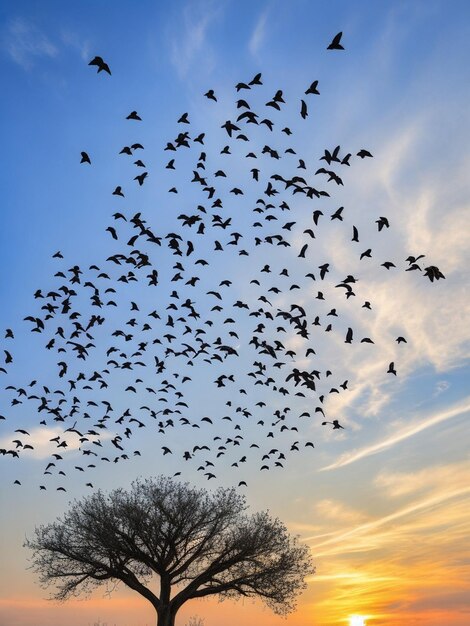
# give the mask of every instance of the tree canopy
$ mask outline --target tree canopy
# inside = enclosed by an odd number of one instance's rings
[[[33,551],[32,567],[39,575],[42,586],[55,585],[54,599],[62,600],[87,592],[108,581],[121,582],[139,593],[151,603],[157,612],[159,626],[173,626],[177,611],[187,600],[218,594],[220,598],[260,597],[276,614],[286,614],[294,609],[296,598],[305,585],[304,577],[314,572],[309,549],[288,532],[284,524],[267,512],[247,513],[246,498],[232,489],[219,489],[209,492],[161,475],[154,479],[136,480],[129,490],[117,489],[107,494],[100,491],[73,503],[68,511],[54,522],[36,528],[34,536],[24,544]]]

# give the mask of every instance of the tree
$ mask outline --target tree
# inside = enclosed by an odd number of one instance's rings
[[[305,586],[304,577],[314,571],[308,547],[289,534],[280,520],[271,518],[267,511],[248,515],[245,497],[230,489],[218,489],[213,493],[161,476],[155,479],[136,480],[129,491],[117,489],[107,494],[100,491],[73,503],[68,512],[54,522],[36,528],[34,538],[26,541],[25,546],[33,550],[32,567],[39,575],[41,586],[56,585],[54,599],[65,600],[107,582],[123,583],[143,596],[153,605],[157,614],[157,626],[174,626],[176,613],[187,600],[214,595],[224,598],[252,597],[262,599],[276,614],[286,614],[294,609],[296,597]]]

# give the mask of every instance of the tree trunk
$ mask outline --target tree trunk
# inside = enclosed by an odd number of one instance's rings
[[[174,626],[175,624],[176,611],[175,608],[167,605],[160,608],[157,612],[157,626]]]

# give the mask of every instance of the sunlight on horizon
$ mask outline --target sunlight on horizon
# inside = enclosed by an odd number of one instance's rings
[[[364,617],[359,615],[352,615],[349,619],[349,626],[367,626]]]

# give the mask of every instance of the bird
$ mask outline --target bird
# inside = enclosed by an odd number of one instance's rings
[[[432,283],[434,280],[445,279],[444,275],[438,267],[434,266],[428,266],[430,267],[426,267],[424,271],[424,275],[429,278],[429,279]]]
[[[205,95],[205,97],[214,101],[217,102],[217,97],[216,97],[213,89],[209,89],[204,95]]]
[[[111,73],[110,69],[108,65],[103,59],[101,56],[95,56],[88,64],[88,65],[93,66],[97,66],[97,73],[104,71],[111,75]]]
[[[342,213],[344,209],[343,205],[342,207],[339,207],[331,216],[331,220],[337,219],[341,221],[343,221]]]
[[[318,90],[318,80],[314,80],[305,92],[305,95],[312,94],[316,95],[320,95],[320,93]]]
[[[257,85],[261,85],[263,84],[261,80],[262,75],[261,73],[257,73],[252,80],[248,83],[250,87],[251,86]]]
[[[106,229],[106,231],[110,232],[110,233],[113,238],[113,239],[118,240],[118,237],[115,228],[108,226]]]
[[[80,163],[86,163],[91,164],[91,161],[89,156],[86,151],[82,151],[81,154],[81,158]]]
[[[322,425],[331,424],[333,425],[333,429],[344,429],[344,428],[340,423],[339,425],[339,421],[335,419],[336,420],[330,421],[326,421],[322,422]]]
[[[148,172],[143,172],[143,173],[134,177],[134,180],[137,180],[139,184],[139,186],[142,186],[146,177],[148,176]]]
[[[138,115],[137,111],[133,110],[126,118],[126,119],[131,120],[142,121],[142,118]]]
[[[304,244],[298,256],[298,257],[303,258],[305,258],[305,254],[308,248],[308,244]]]
[[[380,232],[384,227],[388,228],[390,227],[388,219],[385,217],[383,216],[376,220],[376,222],[378,226],[378,231]]]
[[[344,48],[341,44],[340,42],[342,37],[343,32],[338,32],[334,37],[329,45],[327,46],[327,50],[344,50]]]

